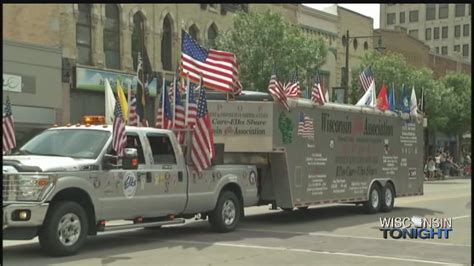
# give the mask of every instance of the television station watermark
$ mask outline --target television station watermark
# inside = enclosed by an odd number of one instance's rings
[[[453,230],[452,218],[430,217],[420,217],[415,216],[411,217],[380,217],[380,227],[379,229],[382,233],[384,239],[449,239],[450,234]]]

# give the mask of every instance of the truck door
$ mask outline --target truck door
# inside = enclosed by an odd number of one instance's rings
[[[179,147],[173,147],[173,143],[168,135],[157,133],[146,133],[146,137],[150,145],[152,155],[153,159],[151,164],[151,168],[153,183],[152,190],[153,196],[153,201],[156,207],[162,210],[167,210],[169,214],[177,214],[182,212],[185,207],[187,196],[187,174],[182,162],[181,161],[183,157],[182,154],[176,154],[176,152]]]
[[[145,189],[146,176],[150,169],[150,162],[147,163],[144,150],[143,142],[140,137],[136,132],[127,132],[127,148],[137,148],[139,165],[137,170],[124,170],[120,168],[102,171],[98,177],[101,185],[97,188],[100,192],[98,197],[102,204],[104,218],[108,220],[130,218],[143,216],[149,206],[146,205],[149,191]],[[116,154],[110,145],[107,153],[114,155]]]

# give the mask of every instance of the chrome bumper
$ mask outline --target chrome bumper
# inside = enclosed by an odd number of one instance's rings
[[[46,215],[50,203],[32,203],[14,202],[10,203],[4,202],[3,211],[3,226],[2,230],[3,230],[9,227],[36,227],[42,225]],[[12,213],[16,210],[30,210],[31,216],[29,220],[25,221],[16,221],[12,220]]]

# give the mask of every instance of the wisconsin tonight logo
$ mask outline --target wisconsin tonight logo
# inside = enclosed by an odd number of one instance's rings
[[[427,218],[423,217],[417,217],[383,217],[379,218],[380,222],[380,227],[379,229],[382,233],[384,239],[425,239],[449,239],[449,233],[453,231],[452,226],[452,218],[445,218],[431,217]]]

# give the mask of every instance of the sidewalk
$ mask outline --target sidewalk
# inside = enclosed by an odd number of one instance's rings
[[[465,176],[459,175],[461,176],[445,176],[444,179],[437,179],[426,181],[428,180],[424,180],[425,184],[427,182],[434,182],[446,180],[461,179],[469,179],[472,177],[469,175]]]

